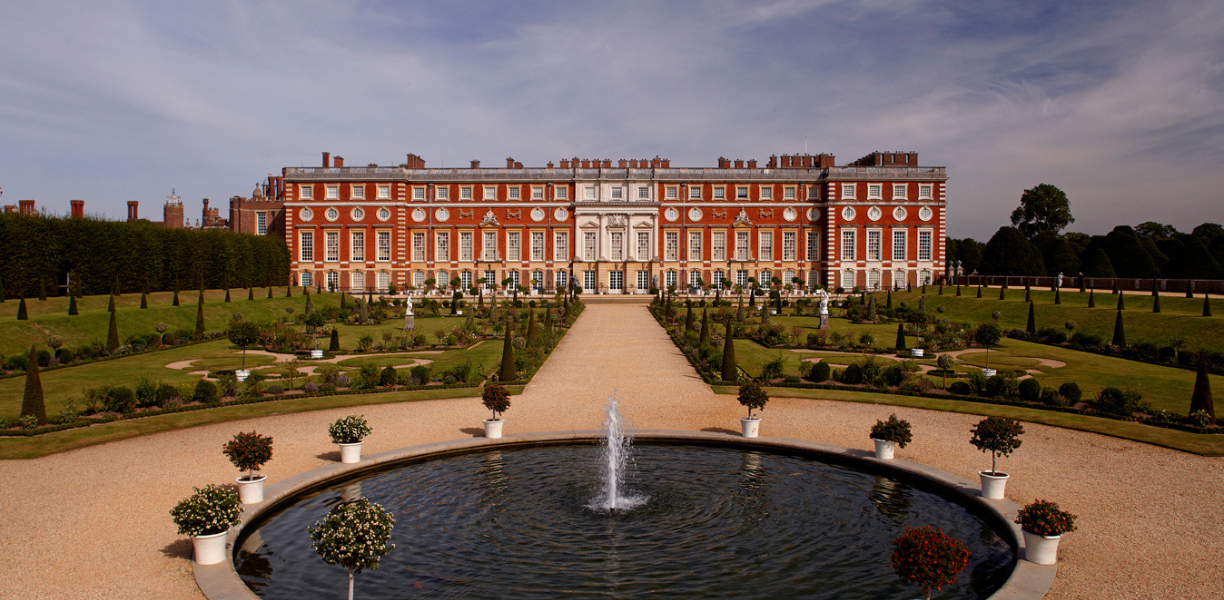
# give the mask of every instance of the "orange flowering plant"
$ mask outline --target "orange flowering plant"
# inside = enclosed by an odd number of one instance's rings
[[[890,558],[894,571],[901,577],[923,587],[926,599],[930,600],[932,591],[941,589],[943,585],[953,583],[958,575],[968,564],[969,552],[965,544],[948,536],[940,530],[931,526],[912,528],[907,526],[906,532],[891,542],[894,548]]]
[[[1061,510],[1057,503],[1044,500],[1037,500],[1027,505],[1021,509],[1015,522],[1020,525],[1023,530],[1032,534],[1050,537],[1059,535],[1076,530],[1074,523],[1076,516]]]

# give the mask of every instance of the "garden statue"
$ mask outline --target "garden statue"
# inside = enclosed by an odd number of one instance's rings
[[[824,330],[829,329],[828,318],[829,318],[828,307],[829,293],[824,289],[820,287],[817,291],[820,296],[820,307],[819,311],[820,319],[820,324],[819,329]]]
[[[1057,284],[1060,289],[1063,286],[1064,274],[1060,272],[1057,277]]]
[[[415,329],[415,317],[412,308],[412,292],[407,292],[404,330],[411,330]]]

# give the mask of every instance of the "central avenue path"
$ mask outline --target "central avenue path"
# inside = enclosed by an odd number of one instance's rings
[[[328,423],[348,413],[365,414],[374,430],[364,446],[367,453],[479,435],[487,414],[476,398],[401,403],[275,416],[186,429],[115,442],[32,460],[0,462],[0,598],[201,598],[191,574],[189,541],[177,534],[167,512],[196,485],[230,483],[237,474],[219,450],[234,432],[256,430],[275,439],[274,459],[263,468],[271,483],[338,460],[326,433]],[[1051,499],[1079,516],[1079,529],[1063,538],[1058,576],[1048,598],[1224,598],[1220,561],[1224,554],[1224,461],[1096,435],[1026,423],[1023,446],[999,466],[1012,474],[1007,496],[1021,505],[1037,498]],[[711,430],[738,436],[738,417],[745,413],[732,396],[712,394],[642,305],[591,304],[521,396],[513,397],[504,433],[600,429],[608,396],[617,388],[624,413],[638,429]],[[872,423],[894,412],[913,423],[915,441],[897,455],[973,480],[990,459],[968,444],[969,428],[981,417],[867,404],[775,398],[762,414],[761,434],[869,449],[868,431]]]

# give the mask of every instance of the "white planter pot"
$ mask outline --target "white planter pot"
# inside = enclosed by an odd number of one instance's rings
[[[264,498],[264,484],[266,480],[266,475],[258,474],[252,479],[248,480],[246,476],[241,476],[236,479],[237,483],[240,501],[243,504],[253,504],[262,502]]]
[[[1023,531],[1023,535],[1025,543],[1025,559],[1031,562],[1042,565],[1054,565],[1057,561],[1057,549],[1061,536],[1043,536],[1031,533],[1027,531]]]
[[[895,442],[873,438],[872,437],[875,447],[875,452],[876,458],[882,460],[893,459],[896,446]]]
[[[740,418],[743,437],[748,438],[756,438],[759,434],[760,417],[754,417],[752,418]]]
[[[319,359],[323,358],[324,351],[319,349],[313,349],[310,353],[310,359]]]
[[[341,462],[347,464],[358,463],[361,459],[361,454],[363,442],[355,442],[357,443],[342,444],[338,444],[341,456]]]
[[[200,565],[209,565],[221,563],[226,560],[227,539],[228,531],[210,535],[192,537],[195,562]]]
[[[995,376],[997,373],[997,369],[982,368],[982,374],[987,378]]]
[[[235,371],[235,377],[238,382],[244,382],[250,375],[250,370],[241,369]]]
[[[920,348],[914,348],[909,351],[912,358],[920,358],[924,357],[924,349]]]
[[[483,420],[485,431],[485,437],[491,439],[501,438],[504,420],[500,419]]]
[[[996,475],[992,475],[987,472],[979,472],[979,476],[981,481],[981,497],[989,499],[1004,499],[1005,488],[1009,475],[1004,473],[1000,473]]]

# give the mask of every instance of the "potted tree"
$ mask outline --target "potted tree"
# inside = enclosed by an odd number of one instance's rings
[[[226,559],[227,533],[232,526],[237,524],[242,510],[237,493],[232,490],[210,484],[202,489],[195,487],[193,495],[181,501],[169,512],[178,528],[178,533],[192,536],[195,563],[202,565],[218,564]]]
[[[929,526],[916,528],[907,527],[905,533],[890,542],[895,547],[890,556],[891,565],[896,573],[904,579],[922,586],[926,600],[931,600],[932,590],[939,590],[943,586],[954,582],[959,574],[968,564],[969,552],[966,546],[958,540],[951,538],[938,529]]]
[[[360,462],[363,439],[373,431],[363,415],[350,415],[333,422],[329,427],[329,434],[333,442],[340,447],[341,462],[348,464]]]
[[[1027,505],[1021,509],[1015,522],[1021,526],[1025,542],[1025,558],[1031,562],[1043,565],[1052,565],[1057,563],[1057,548],[1062,534],[1076,530],[1074,523],[1076,516],[1061,510],[1056,502],[1037,500]]]
[[[343,503],[334,507],[323,520],[308,528],[314,551],[328,564],[348,568],[348,599],[353,600],[354,574],[366,569],[376,570],[382,557],[395,546],[388,541],[395,522],[394,516],[377,503],[372,503],[363,498],[353,502]]]
[[[1000,417],[987,417],[971,429],[972,436],[970,443],[983,452],[990,452],[992,456],[992,470],[979,472],[982,497],[990,499],[1000,499],[1004,497],[1005,488],[1009,475],[997,471],[997,456],[1007,457],[1022,444],[1020,437],[1024,431],[1023,427],[1019,422],[1012,419]]]
[[[1002,336],[1002,331],[1000,327],[997,323],[983,323],[978,327],[974,337],[976,342],[982,345],[986,348],[986,367],[982,369],[983,375],[989,378],[997,375],[997,370],[989,368],[989,356],[990,346],[998,343]]]
[[[259,341],[262,332],[257,324],[239,319],[231,322],[226,332],[227,338],[230,342],[242,348],[242,367],[235,374],[238,381],[243,383],[250,374],[250,371],[245,369],[245,353],[247,346],[254,344]]]
[[[498,416],[510,407],[509,394],[503,385],[496,383],[489,383],[482,392],[482,404],[492,412],[492,418],[483,421],[485,429],[485,437],[492,439],[501,438],[504,421]]]
[[[757,380],[751,380],[739,387],[738,399],[739,403],[748,408],[748,417],[740,418],[743,436],[747,438],[758,438],[760,418],[753,416],[753,410],[763,410],[770,398]]]
[[[896,447],[904,448],[912,439],[911,425],[908,421],[899,419],[894,413],[887,421],[879,421],[872,427],[870,436],[875,444],[876,459],[892,459]]]
[[[263,501],[263,492],[266,475],[255,473],[272,458],[272,447],[273,439],[269,436],[263,436],[253,431],[236,433],[223,447],[223,452],[236,467],[243,471],[247,471],[247,475],[241,475],[236,479],[242,504],[255,504]]]

